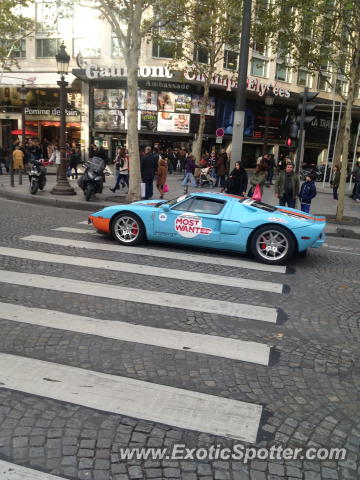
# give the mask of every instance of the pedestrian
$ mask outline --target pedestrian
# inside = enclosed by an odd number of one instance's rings
[[[260,163],[256,167],[255,173],[253,175],[250,180],[250,184],[251,186],[249,190],[248,195],[249,197],[253,197],[256,187],[259,186],[261,195],[262,198],[263,191],[263,187],[265,183],[266,179],[266,171],[264,165]]]
[[[167,172],[168,174],[167,160],[164,158],[160,158],[158,163],[159,163],[157,171],[157,188],[160,194],[160,199],[163,199],[165,191],[164,190],[164,185],[166,184]]]
[[[0,145],[0,175],[4,174],[3,173],[2,165],[3,161],[3,149]]]
[[[194,188],[195,186],[196,188],[197,184],[194,175],[195,168],[200,168],[200,166],[196,165],[195,159],[193,155],[194,154],[189,154],[186,160],[185,165],[185,176],[181,184],[184,188],[184,193],[188,193],[188,184],[190,182]]]
[[[352,198],[358,202],[360,202],[360,162],[358,162],[358,163],[354,170],[352,174],[353,176],[354,183],[353,194],[352,192],[351,198]]]
[[[273,181],[272,183],[274,173],[275,163],[275,159],[273,154],[270,154],[268,157],[268,167],[267,184],[268,186],[273,185]]]
[[[303,183],[300,190],[299,196],[301,207],[301,211],[305,212],[306,213],[310,213],[311,202],[313,198],[317,195],[316,185],[315,184],[313,175],[309,174],[310,175],[306,175],[305,181]]]
[[[277,198],[279,198],[281,207],[287,205],[291,208],[295,208],[296,203],[296,199],[299,193],[299,183],[300,185],[299,176],[294,171],[294,163],[287,163],[284,171],[281,171],[275,183],[275,194]]]
[[[57,169],[56,173],[57,178],[58,180],[60,172],[61,156],[60,151],[57,145],[54,145],[54,149],[52,154],[49,160],[50,163],[55,163],[56,167],[57,165]]]
[[[338,200],[338,191],[340,180],[340,167],[337,165],[336,164],[333,168],[333,177],[331,183],[333,190],[333,200]]]
[[[144,199],[150,199],[153,195],[153,183],[155,175],[158,165],[158,155],[153,154],[150,146],[146,146],[144,154],[141,160],[141,172],[142,182],[145,183],[145,194]]]
[[[216,168],[216,180],[215,187],[219,186],[220,188],[224,188],[225,184],[225,177],[227,166],[227,160],[226,162],[227,156],[225,152],[225,155],[221,153],[218,157],[217,156],[215,170]]]
[[[69,157],[69,177],[71,174],[72,179],[74,179],[74,175],[77,180],[78,176],[78,165],[81,161],[81,156],[79,148],[75,147],[77,148],[72,148],[71,153]],[[74,173],[73,172],[74,169]]]
[[[248,183],[248,176],[246,171],[240,162],[236,162],[235,167],[230,174],[228,179],[226,183],[226,190],[225,188],[226,193],[236,195],[243,196],[247,195],[246,194]]]
[[[24,154],[20,147],[20,145],[18,145],[15,148],[14,152],[13,150],[13,170],[15,171],[24,170]]]
[[[278,171],[280,174],[280,171],[284,170],[287,162],[286,163],[287,159],[286,159],[283,154],[280,154],[278,159],[277,166]]]
[[[115,176],[116,180],[115,184],[113,188],[109,188],[113,193],[120,188],[120,183],[123,189],[126,186],[128,186],[128,178],[129,172],[128,157],[126,154],[126,149],[123,147],[119,147],[116,152],[116,155],[114,160],[115,170]]]

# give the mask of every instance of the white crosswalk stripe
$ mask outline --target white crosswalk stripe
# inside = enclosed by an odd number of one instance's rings
[[[128,378],[100,373],[88,370],[12,355],[0,353],[0,381],[4,387],[15,390],[51,398],[109,412],[131,416],[191,430],[196,430],[249,442],[255,442],[262,411],[262,406],[205,394]]]
[[[165,424],[170,426],[223,436],[251,443],[256,441],[262,414],[262,406],[255,404],[141,380],[103,373],[10,353],[0,353],[0,386],[4,388],[99,410]],[[80,228],[58,227],[52,231],[67,233],[72,239],[41,235],[30,235],[20,240],[70,248],[66,255],[0,246],[0,256],[67,266],[74,269],[81,267],[191,282],[246,289],[251,299],[251,290],[282,294],[284,284],[246,278],[194,272],[195,263],[217,265],[253,270],[259,272],[286,273],[286,267],[264,265],[239,258],[217,254],[192,253],[148,246],[138,247],[126,247],[99,236],[97,241],[92,240],[97,234],[84,226]],[[229,338],[217,335],[160,328],[111,319],[102,319],[79,314],[9,303],[0,302],[0,319],[19,324],[23,323],[39,327],[125,342],[135,345],[147,345],[153,348],[164,348],[174,352],[182,351],[265,366],[269,366],[271,347],[265,343]],[[278,309],[274,307],[229,301],[220,301],[209,298],[147,290],[113,284],[93,282],[10,270],[0,270],[0,289],[2,284],[45,289],[49,295],[60,292],[172,308],[217,315],[231,319],[277,323]],[[87,250],[125,253],[139,256],[138,262],[108,260],[72,255],[71,247]],[[8,465],[0,463],[0,479],[19,480],[23,478],[34,480],[62,480],[40,472],[28,473],[15,468],[12,477],[1,477],[1,468],[6,469]],[[185,261],[185,265],[181,270],[141,264],[141,256]],[[80,241],[73,237],[81,233],[91,236],[92,241]],[[85,220],[78,225],[88,224]]]
[[[118,321],[103,320],[51,310],[32,308],[0,302],[0,318],[35,325],[94,335],[124,341],[157,346],[184,351],[183,350],[260,364],[268,366],[270,351],[270,347],[264,344],[215,336],[184,332],[173,330],[136,325]]]
[[[15,285],[30,286],[45,289],[70,293],[74,293],[99,297],[121,300],[127,302],[135,302],[166,307],[205,312],[211,314],[226,315],[237,318],[257,320],[273,323],[277,322],[277,309],[273,308],[221,301],[204,298],[137,289],[107,284],[103,284],[72,279],[27,273],[22,273],[4,270],[0,270],[0,282],[10,283]]]
[[[84,267],[93,268],[138,274],[198,282],[203,283],[258,290],[276,293],[282,293],[283,288],[282,284],[235,277],[230,277],[177,270],[165,268],[121,262],[110,261],[84,257],[77,257],[53,254],[42,252],[3,247],[0,246],[0,254],[17,258],[23,258],[43,262],[74,265]]]
[[[161,258],[167,258],[172,260],[177,259],[189,262],[194,262],[249,269],[277,273],[286,273],[286,266],[268,265],[244,260],[237,258],[221,257],[217,255],[211,256],[178,252],[175,250],[171,251],[163,249],[153,249],[146,247],[134,247],[122,246],[114,242],[108,243],[91,242],[38,235],[31,235],[22,238],[22,240],[47,244],[80,248],[95,250],[125,253],[133,255],[151,256]]]

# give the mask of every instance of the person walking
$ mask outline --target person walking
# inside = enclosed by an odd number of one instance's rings
[[[248,194],[249,197],[253,197],[256,187],[259,186],[262,197],[263,192],[263,188],[266,180],[266,175],[267,173],[264,165],[260,163],[256,167],[255,174],[251,177],[250,182],[251,187],[250,188]]]
[[[60,151],[57,146],[58,145],[54,145],[54,150],[49,161],[51,163],[55,163],[55,165],[57,166],[57,170],[56,174],[58,180],[59,177],[61,160],[61,156]]]
[[[336,164],[333,168],[333,177],[332,181],[333,195],[333,200],[338,200],[338,191],[340,180],[340,167],[337,165]]]
[[[217,157],[216,162],[216,167],[215,165],[216,173],[216,180],[215,187],[220,186],[222,189],[225,185],[225,177],[227,165],[226,164],[226,159],[225,155],[221,154]]]
[[[360,162],[358,162],[358,163],[354,170],[352,174],[353,176],[354,182],[354,186],[353,191],[351,197],[352,198],[358,202],[360,202]]]
[[[150,146],[145,147],[145,152],[141,159],[141,172],[142,182],[145,183],[145,195],[144,199],[150,199],[153,195],[153,183],[155,175],[158,165],[158,155],[153,154]]]
[[[166,184],[166,180],[168,172],[167,161],[165,158],[160,158],[158,167],[157,172],[157,188],[160,194],[160,199],[163,199],[165,191],[164,190],[164,185]]]
[[[81,161],[81,156],[79,148],[75,147],[76,148],[72,148],[71,153],[69,159],[69,177],[71,174],[72,179],[74,179],[74,175],[77,180],[78,176],[78,165]],[[74,174],[73,172],[74,169]]]
[[[226,193],[236,195],[243,196],[247,195],[246,194],[248,183],[248,176],[246,171],[240,162],[236,162],[235,167],[230,174],[226,184],[226,188],[225,189]]]
[[[294,163],[286,163],[285,171],[281,171],[275,183],[275,195],[280,201],[281,207],[286,205],[291,208],[295,208],[296,200],[298,196],[300,183],[298,174],[294,172]]]
[[[269,154],[271,155],[268,155],[268,167],[267,184],[268,186],[273,185],[273,179],[275,164],[275,159],[273,154]]]
[[[116,180],[115,184],[113,188],[109,188],[113,193],[120,188],[120,182],[122,185],[122,187],[129,186],[129,163],[128,156],[124,147],[119,147],[114,161],[115,167]]]
[[[12,155],[13,159],[13,170],[15,171],[24,170],[24,154],[20,147],[20,145],[17,145],[14,150]]]
[[[314,181],[314,177],[310,174],[306,176],[305,181],[302,185],[300,191],[299,196],[301,207],[301,211],[302,211],[306,213],[310,213],[311,202],[312,200],[317,194],[316,186]]]
[[[200,168],[200,166],[196,165],[195,159],[193,155],[194,154],[189,154],[186,160],[185,167],[185,176],[181,184],[184,188],[184,193],[188,193],[188,184],[190,182],[194,188],[195,186],[196,188],[197,184],[194,175],[195,168]]]

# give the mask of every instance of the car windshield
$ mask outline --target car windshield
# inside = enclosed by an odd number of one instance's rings
[[[190,197],[190,195],[188,194],[184,194],[184,195],[177,197],[177,198],[162,202],[159,202],[155,207],[157,208],[161,206],[166,204],[170,206],[168,207],[171,207],[176,204]]]
[[[242,198],[244,199],[240,199],[239,202],[245,204],[243,205],[247,205],[255,207],[268,212],[274,212],[277,210],[274,206],[257,201],[256,201],[251,198]]]

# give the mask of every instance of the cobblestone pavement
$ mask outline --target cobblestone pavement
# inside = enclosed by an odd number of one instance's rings
[[[238,460],[119,460],[120,447],[170,447],[175,444],[185,444],[189,449],[217,445],[233,448],[239,441],[97,410],[2,387],[0,391],[0,459],[65,478],[99,480],[145,479],[320,480],[358,480],[360,476],[359,450],[360,444],[360,308],[359,297],[360,275],[360,240],[329,238],[327,247],[312,250],[307,257],[293,259],[286,274],[184,261],[181,254],[190,250],[174,249],[174,258],[170,259],[54,245],[27,241],[21,238],[32,234],[109,244],[115,243],[105,236],[90,235],[88,226],[78,224],[87,218],[83,212],[28,205],[1,200],[0,246],[82,257],[126,262],[219,275],[282,283],[286,286],[283,294],[205,284],[194,286],[194,282],[62,264],[55,264],[0,255],[0,270],[35,274],[130,287],[141,290],[158,291],[252,305],[278,308],[282,315],[276,324],[193,311],[55,291],[0,282],[0,302],[59,311],[106,320],[244,340],[273,346],[270,362],[267,366],[188,351],[181,351],[87,334],[29,324],[0,317],[0,352],[183,389],[264,406],[264,412],[259,429],[256,447],[276,445],[296,447],[346,447],[348,456],[342,460],[253,460],[246,464]],[[82,228],[84,233],[67,233],[52,230],[62,226]],[[156,249],[163,249],[162,245],[152,245]]]

